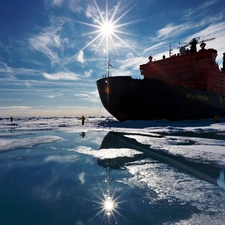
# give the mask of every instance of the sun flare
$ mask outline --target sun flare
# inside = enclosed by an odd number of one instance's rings
[[[116,42],[120,42],[123,46],[128,48],[137,54],[139,54],[134,48],[127,43],[127,41],[124,41],[122,37],[120,37],[121,34],[126,35],[131,35],[131,34],[124,31],[124,29],[120,30],[121,27],[124,27],[133,23],[135,23],[140,20],[131,21],[124,23],[120,23],[120,22],[136,4],[133,5],[120,15],[119,10],[121,6],[121,2],[120,1],[112,8],[115,10],[109,10],[108,4],[108,0],[106,0],[106,10],[104,11],[101,10],[96,0],[94,0],[94,4],[97,12],[97,14],[89,14],[89,17],[94,21],[93,23],[89,23],[80,21],[75,21],[78,23],[94,28],[94,30],[84,34],[85,35],[83,36],[96,34],[96,36],[87,43],[81,50],[85,49],[98,40],[99,40],[99,46],[105,42],[105,48],[107,56],[108,59],[108,57],[109,50],[110,46],[115,49],[117,53],[119,53]]]
[[[115,29],[114,28],[113,24],[109,23],[104,23],[103,25],[102,23],[101,29],[100,29],[102,34],[105,35],[112,35],[113,34]]]
[[[109,54],[109,50],[114,49],[119,56],[118,46],[123,46],[128,48],[134,52],[139,55],[139,54],[128,42],[123,39],[120,35],[132,35],[129,33],[124,31],[124,29],[121,30],[120,28],[138,22],[140,19],[123,23],[120,23],[121,21],[136,4],[134,4],[124,12],[120,15],[121,0],[114,7],[110,7],[114,10],[109,10],[108,4],[108,0],[106,0],[106,7],[105,11],[100,10],[97,0],[94,0],[94,4],[96,9],[97,14],[88,13],[88,17],[92,19],[93,23],[89,23],[80,21],[75,21],[75,22],[94,28],[94,30],[83,34],[83,36],[91,35],[93,37],[85,46],[80,49],[80,51],[70,58],[66,63],[70,62],[73,58],[77,57],[78,53],[83,50],[87,48],[95,42],[99,41],[97,50],[101,49],[102,43],[104,48],[103,52],[105,53],[106,57],[107,68],[108,68]],[[119,41],[120,45],[117,44]]]

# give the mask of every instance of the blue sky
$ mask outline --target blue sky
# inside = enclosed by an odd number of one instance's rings
[[[176,54],[179,46],[190,41],[194,36],[203,39],[215,38],[215,40],[206,42],[208,48],[214,48],[218,50],[217,62],[221,65],[223,52],[225,52],[225,0],[199,0],[195,1],[177,0],[170,1],[166,0],[138,0],[113,0],[109,1],[99,0],[1,0],[0,15],[0,117],[19,116],[79,116],[83,114],[89,116],[107,115],[100,102],[96,86],[96,80],[101,78],[107,73],[107,60],[110,59],[113,66],[111,70],[111,75],[129,75],[140,79],[139,65],[147,62],[148,55],[152,55],[154,59],[160,59],[164,53],[167,57],[170,46]],[[104,23],[114,25],[110,27],[103,26]]]

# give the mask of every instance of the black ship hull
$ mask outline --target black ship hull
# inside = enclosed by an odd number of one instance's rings
[[[169,85],[162,81],[154,79],[134,79],[131,77],[126,76],[108,77],[97,80],[97,87],[101,101],[106,110],[113,116],[120,121],[131,120],[145,120],[162,119],[175,120],[194,119],[213,118],[217,115],[224,117],[225,115],[225,101],[224,96],[218,95],[214,93],[183,87],[177,87]]]

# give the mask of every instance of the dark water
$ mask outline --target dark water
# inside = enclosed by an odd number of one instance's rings
[[[0,153],[0,225],[24,224],[35,225],[41,224],[52,225],[66,225],[133,224],[137,225],[164,224],[222,224],[225,219],[225,191],[218,184],[217,178],[224,178],[224,172],[221,166],[211,163],[206,163],[200,160],[188,160],[184,157],[176,156],[169,154],[164,151],[156,151],[147,144],[142,144],[122,133],[102,132],[67,133],[52,131],[44,131],[39,133],[14,136],[12,140],[29,139],[31,144],[15,148],[10,151]],[[59,136],[64,140],[32,144],[36,136],[41,137]]]

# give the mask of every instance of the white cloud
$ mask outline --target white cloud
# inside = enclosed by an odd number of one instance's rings
[[[51,99],[54,99],[56,97],[53,95],[48,95],[47,97]]]
[[[84,58],[84,54],[82,50],[80,51],[79,52],[77,56],[77,60],[81,63],[83,64],[85,62]]]
[[[41,33],[41,34],[36,36],[29,39],[29,41],[31,48],[38,51],[42,53],[48,58],[50,59],[52,63],[60,62],[59,61],[59,59],[57,53],[50,48],[55,47],[59,47],[60,44],[59,39],[59,38],[55,36],[54,32],[49,31],[47,32]]]
[[[45,96],[51,99],[58,98],[58,97],[62,97],[64,95],[61,93],[56,93],[52,94]]]
[[[63,4],[64,0],[53,0],[52,3],[54,5],[61,6]]]
[[[30,86],[31,88],[31,84],[29,82],[25,82],[24,85],[29,88]]]
[[[121,63],[120,70],[125,71],[129,69],[127,68],[137,70],[139,69],[139,65],[147,62],[147,58],[143,57],[134,57],[132,58],[126,59],[121,61]]]
[[[72,72],[59,72],[52,74],[47,73],[43,72],[42,75],[46,78],[50,80],[79,80],[79,75],[76,74]]]
[[[16,109],[21,110],[22,108],[22,110],[26,109],[24,110],[28,109],[32,109],[31,108],[30,106],[3,106],[5,107],[0,107],[0,110],[7,110]]]
[[[27,75],[31,76],[32,75],[38,75],[40,74],[38,70],[26,68],[15,68],[7,66],[7,64],[2,64],[2,66],[0,62],[0,71],[1,75],[7,75],[5,78],[5,80],[12,80],[12,78],[15,82],[15,80],[19,82],[15,76],[20,76]],[[3,76],[0,78],[1,80]]]
[[[8,63],[0,62],[0,72],[7,73],[11,73],[13,69],[6,64]]]
[[[158,49],[162,49],[161,48],[164,44],[165,46],[165,42],[160,42],[156,44],[151,46],[151,47],[147,48],[143,51],[143,55],[144,54],[148,52],[154,51]]]
[[[78,98],[88,100],[94,102],[99,101],[99,96],[97,91],[93,91],[95,92],[83,93],[76,93],[74,96]]]
[[[31,48],[32,49],[38,51],[42,53],[48,58],[50,59],[53,64],[56,63],[60,62],[58,55],[59,49],[61,52],[64,48],[65,47],[63,46],[68,44],[68,39],[67,37],[61,38],[62,29],[63,25],[67,22],[70,22],[70,20],[64,17],[57,17],[53,15],[50,15],[49,18],[51,25],[47,27],[41,29],[40,32],[34,35],[28,39],[28,42]]]
[[[85,77],[90,78],[93,72],[93,70],[91,68],[89,71],[85,71]]]
[[[86,16],[89,18],[97,18],[98,21],[100,18],[97,13],[96,7],[92,5],[88,5],[86,9]]]
[[[82,8],[80,4],[80,0],[70,0],[70,9],[74,12],[79,12],[83,9]]]
[[[164,38],[177,36],[177,34],[181,33],[187,29],[188,27],[189,26],[184,24],[178,25],[168,24],[157,32],[157,38]]]

